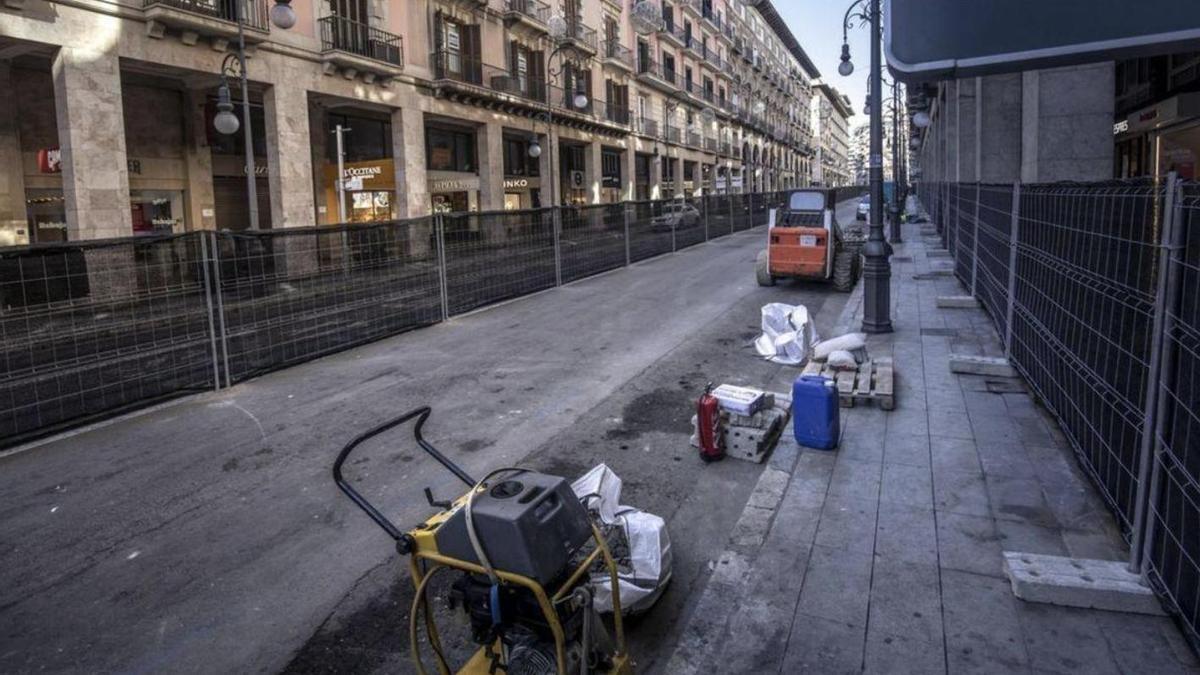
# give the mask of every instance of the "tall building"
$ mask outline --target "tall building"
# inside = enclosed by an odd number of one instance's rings
[[[813,165],[813,184],[831,187],[851,185],[855,177],[850,158],[850,141],[849,118],[854,114],[850,99],[830,84],[817,83],[811,106],[812,123],[817,140],[817,150]]]
[[[820,75],[768,0],[665,0],[651,5],[662,29],[643,36],[634,31],[633,0],[291,0],[296,25],[282,30],[268,19],[275,0],[117,0],[106,4],[6,0],[0,14],[0,103],[0,244],[84,239],[146,233],[248,227],[251,183],[256,191],[260,227],[299,227],[346,221],[367,222],[446,211],[489,210],[779,189],[808,183],[815,149],[809,111],[812,81]],[[216,130],[223,69],[238,120],[242,119],[241,86],[231,57],[238,42],[238,7],[244,19],[254,178],[248,182],[244,121],[228,136]]]

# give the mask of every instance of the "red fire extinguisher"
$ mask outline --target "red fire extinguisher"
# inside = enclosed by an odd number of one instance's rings
[[[725,456],[723,438],[721,434],[719,404],[718,400],[712,393],[712,384],[708,383],[697,404],[697,424],[701,458],[706,462],[718,461]]]

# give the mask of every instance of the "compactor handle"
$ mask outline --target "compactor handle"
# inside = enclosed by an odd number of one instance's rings
[[[422,433],[422,427],[431,413],[431,407],[423,406],[396,417],[358,435],[343,447],[334,463],[332,472],[334,480],[339,488],[344,493],[395,541],[403,543],[406,535],[345,480],[342,474],[342,466],[353,450],[364,442],[412,419],[417,418],[413,433],[417,444],[426,452],[467,485],[473,487],[477,483],[463,469],[446,457],[424,439]]]

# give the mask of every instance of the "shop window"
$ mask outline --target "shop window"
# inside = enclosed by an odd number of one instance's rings
[[[604,149],[601,154],[601,165],[602,187],[611,188],[620,188],[622,180],[622,155],[619,151]]]
[[[235,133],[228,135],[218,132],[213,125],[213,120],[217,114],[215,97],[207,100],[205,118],[207,122],[207,139],[213,155],[221,155],[244,156],[245,141],[244,136],[244,125],[239,124],[239,128]],[[262,105],[251,102],[250,109],[254,153],[256,157],[266,157],[266,136],[264,111]],[[235,101],[235,112],[240,124],[243,120],[242,103]]]
[[[539,176],[539,159],[528,156],[530,142],[526,139],[505,136],[504,141],[504,175],[534,177]]]
[[[354,162],[392,158],[392,131],[390,121],[352,115],[330,114],[327,119],[327,131],[330,135],[326,145],[328,162],[337,162],[337,147],[336,140],[332,135],[339,124],[343,127],[342,137],[345,162]]]
[[[427,169],[442,171],[477,172],[475,140],[475,133],[436,127],[426,127],[426,147]]]

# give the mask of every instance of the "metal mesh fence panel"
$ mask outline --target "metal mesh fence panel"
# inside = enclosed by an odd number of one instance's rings
[[[625,218],[627,209],[624,204],[608,204],[582,207],[562,207],[561,213],[560,255],[561,259],[561,281],[565,283],[623,266],[626,262]]]
[[[758,227],[766,224],[768,217],[768,201],[770,197],[770,193],[749,194],[750,200],[750,220],[749,227]]]
[[[1175,302],[1165,305],[1163,357],[1160,381],[1155,462],[1156,489],[1151,492],[1149,517],[1153,535],[1149,539],[1148,571],[1152,580],[1176,608],[1194,643],[1200,643],[1200,184],[1189,183],[1182,186],[1176,225],[1178,247],[1169,252],[1168,284],[1174,286]]]
[[[704,198],[704,211],[707,229],[707,238],[712,239],[730,234],[733,230],[732,203],[734,197],[727,195],[709,195]]]
[[[1059,420],[1084,465],[1126,528],[1130,526],[1136,491],[1137,452],[1142,425],[1155,288],[1154,275],[1157,249],[1155,216],[1163,189],[1148,184],[1101,186],[1054,185],[1021,187],[1011,358],[1013,362]]]
[[[210,322],[203,245],[199,234],[38,246],[0,251],[0,440],[8,445],[55,428],[188,391],[214,387],[214,330]]]
[[[703,215],[704,199],[700,197],[693,197],[681,200],[677,207],[673,205],[672,208],[678,208],[678,216],[673,218],[675,230],[675,249],[678,250],[705,242],[705,224]]]
[[[221,294],[217,322],[223,329],[223,359],[229,383],[435,322],[442,318],[436,247],[432,218],[378,224],[249,232],[217,232],[215,236]]]
[[[981,305],[993,320],[1001,337],[1007,334],[1007,311],[1010,255],[1011,247],[1013,185],[980,185],[979,189],[976,273],[975,293]]]
[[[973,288],[973,283],[975,220],[975,206],[978,186],[974,184],[966,184],[958,186],[955,227],[954,272],[959,281],[968,289]]]
[[[630,243],[630,261],[635,262],[673,251],[673,218],[665,213],[665,201],[642,201],[629,203],[630,213],[629,229]]]
[[[488,304],[553,287],[556,282],[554,208],[518,211],[448,214],[441,216],[444,224],[447,301],[450,315],[457,314]]]
[[[751,207],[753,195],[749,194],[731,195],[732,221],[734,232],[748,229],[753,226],[752,213]]]

